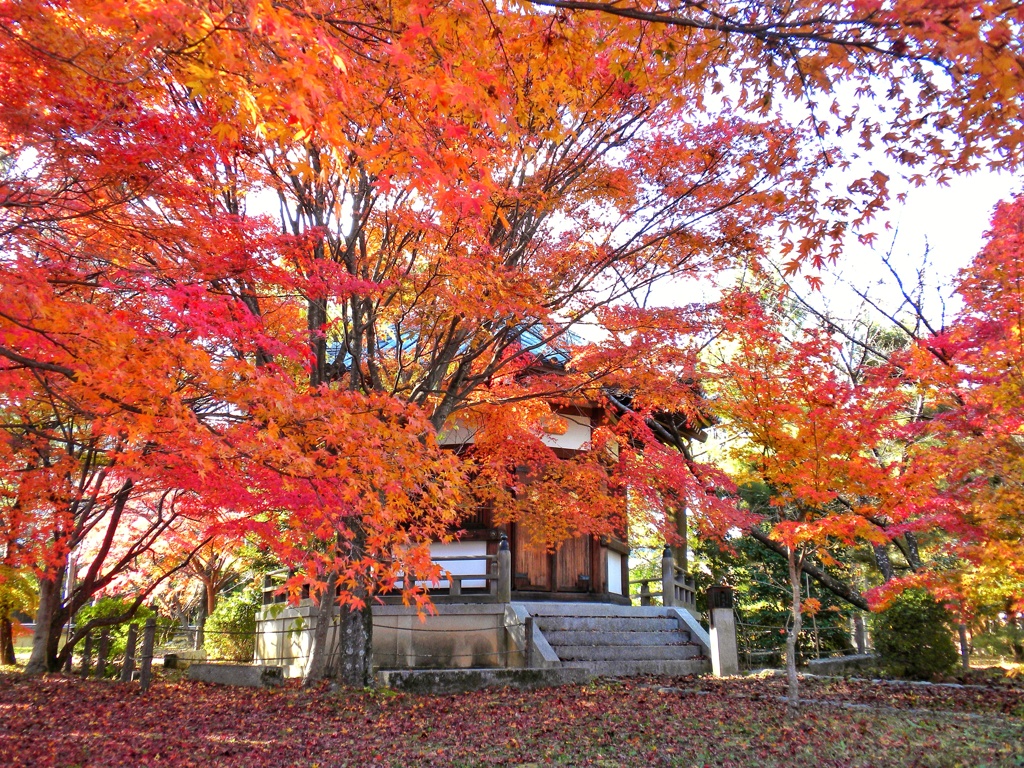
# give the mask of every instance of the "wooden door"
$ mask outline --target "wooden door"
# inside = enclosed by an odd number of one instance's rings
[[[532,541],[530,536],[523,526],[517,525],[514,528],[514,560],[513,569],[514,586],[515,590],[536,591],[550,591],[552,587],[552,579],[551,556],[543,545],[536,544]]]
[[[591,590],[592,577],[591,536],[581,536],[562,543],[555,556],[557,580],[556,591],[563,592],[587,592]]]

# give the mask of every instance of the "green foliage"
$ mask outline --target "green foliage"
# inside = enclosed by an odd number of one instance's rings
[[[741,664],[752,666],[778,666],[784,664],[784,647],[787,631],[792,620],[791,611],[792,595],[786,559],[751,537],[745,536],[720,543],[713,540],[702,540],[693,555],[698,567],[691,568],[697,586],[698,608],[706,617],[706,592],[711,585],[723,583],[733,586]],[[802,595],[820,601],[821,607],[812,621],[806,614],[798,640],[798,655],[801,663],[814,658],[851,652],[850,619],[854,608],[806,577],[802,581]],[[755,481],[739,487],[740,495],[746,507],[762,515],[769,516],[778,513],[770,504],[773,495],[770,486]],[[840,561],[826,569],[842,581],[850,582],[848,551],[835,549],[832,554]]]
[[[36,610],[38,602],[38,583],[34,576],[29,571],[19,571],[8,566],[0,565],[0,618],[10,618],[13,613],[31,613]]]
[[[79,610],[76,616],[75,622],[77,626],[81,626],[93,619],[116,617],[128,611],[134,599],[112,596],[101,598],[91,605],[86,606]],[[139,625],[140,635],[142,626],[146,619],[155,615],[155,611],[145,606],[140,606],[132,618],[114,625],[94,630],[94,634],[98,638],[103,628],[109,629],[110,635],[110,649],[108,653],[108,660],[124,655],[129,624],[135,623]]]
[[[986,657],[1002,657],[1011,659],[1016,663],[1024,662],[1024,622],[1020,619],[1010,619],[1008,620],[991,622],[987,632],[972,634],[972,646],[975,651]]]
[[[261,604],[261,591],[254,586],[249,586],[219,601],[217,607],[206,621],[204,647],[209,657],[242,662],[252,661],[255,649],[256,618]]]
[[[706,589],[717,582],[733,585],[741,665],[754,667],[783,665],[786,633],[792,620],[790,609],[792,597],[786,560],[751,537],[743,537],[725,542],[704,541],[693,555],[703,567],[693,569],[698,595],[698,609],[706,615]],[[798,656],[801,664],[810,659],[851,652],[850,619],[854,608],[806,577],[802,582],[804,598],[812,597],[822,604],[813,621],[805,614],[803,628],[798,639]],[[830,567],[830,571],[842,579],[847,576],[838,567]]]
[[[873,640],[884,669],[893,676],[917,679],[926,679],[952,672],[958,660],[950,617],[945,608],[939,604],[925,590],[907,590],[890,607],[873,618]]]

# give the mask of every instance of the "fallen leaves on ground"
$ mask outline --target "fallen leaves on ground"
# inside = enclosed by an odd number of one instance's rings
[[[264,766],[529,766],[533,765],[652,766],[1024,766],[1024,690],[932,688],[834,680],[805,680],[804,695],[813,701],[798,720],[786,720],[781,679],[642,678],[531,691],[505,689],[440,696],[287,687],[273,691],[159,681],[145,695],[134,685],[53,676],[40,679],[0,674],[0,750],[6,766],[219,766],[253,768]],[[845,709],[843,704],[867,705],[871,708]]]

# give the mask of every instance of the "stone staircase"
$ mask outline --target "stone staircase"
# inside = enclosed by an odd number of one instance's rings
[[[578,603],[529,603],[524,606],[532,617],[536,629],[563,667],[583,667],[595,674],[605,676],[624,676],[646,674],[680,675],[705,673],[709,667],[706,635],[694,619],[679,609],[656,607],[642,607]]]

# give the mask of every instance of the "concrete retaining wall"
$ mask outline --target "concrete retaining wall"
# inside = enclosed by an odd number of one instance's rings
[[[226,685],[263,688],[281,685],[284,679],[283,671],[280,667],[261,665],[257,666],[226,664],[202,664],[190,664],[187,674],[188,679],[193,681]]]
[[[505,604],[481,603],[477,604],[439,604],[434,606],[437,615],[419,617],[409,607],[385,605],[373,606],[373,665],[381,669],[436,668],[442,669],[522,667],[526,665],[525,640],[518,616]],[[308,603],[293,607],[280,604],[263,607],[257,625],[256,662],[281,666],[286,677],[302,677],[310,653],[316,609]]]

